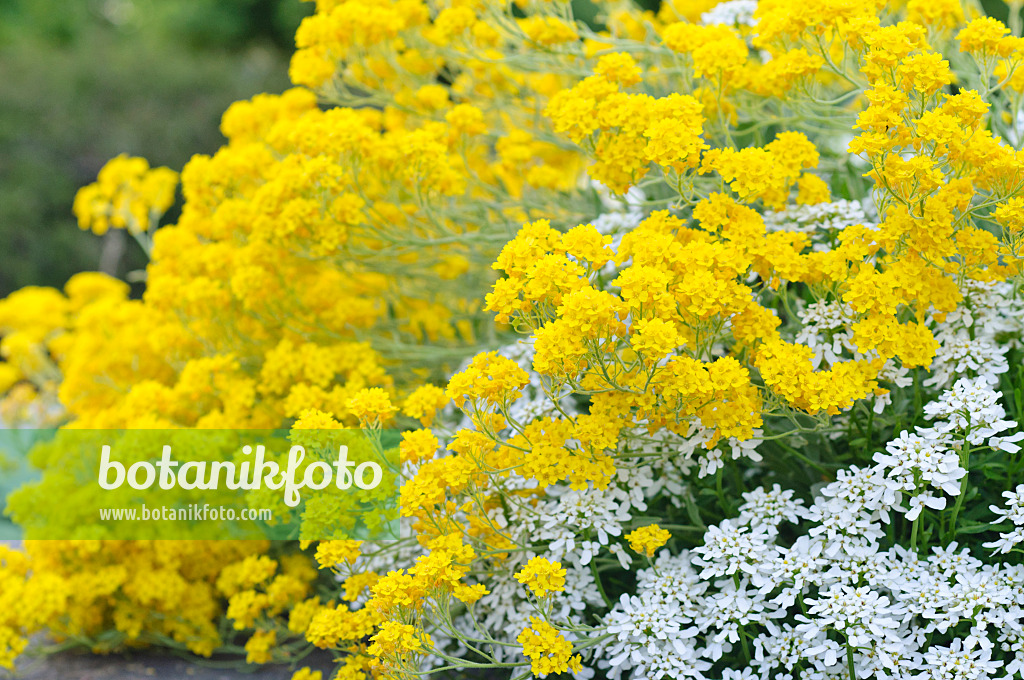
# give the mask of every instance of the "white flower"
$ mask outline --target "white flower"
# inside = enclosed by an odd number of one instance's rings
[[[830,563],[822,556],[823,543],[817,540],[813,541],[806,535],[799,537],[793,545],[787,548],[776,546],[777,554],[765,560],[760,566],[760,573],[751,578],[754,585],[759,587],[762,595],[767,595],[777,589],[781,590],[771,601],[778,606],[785,608],[793,605],[797,596],[803,593],[809,585],[818,585],[822,571]]]
[[[796,628],[808,640],[828,629],[833,629],[843,634],[853,647],[869,647],[878,639],[883,639],[894,634],[899,625],[896,617],[901,615],[900,607],[890,605],[889,598],[882,596],[867,586],[857,588],[837,584],[832,586],[818,599],[806,598],[805,603],[809,605],[808,616],[798,616],[797,619],[806,622]]]
[[[925,506],[935,510],[943,510],[946,506],[946,497],[936,497],[928,493],[923,493],[911,498],[909,502],[910,507],[906,514],[907,521],[914,521],[921,513]]]
[[[852,225],[875,226],[868,218],[864,204],[850,200],[840,200],[835,202],[810,205],[790,205],[783,211],[765,211],[764,215],[765,223],[769,231],[797,231],[825,236],[832,230],[841,230]]]
[[[939,399],[924,406],[925,415],[933,419],[944,418],[945,422],[937,422],[934,429],[938,432],[964,432],[968,442],[974,445],[982,445],[985,440],[1017,426],[1017,422],[1004,420],[1005,410],[999,402],[999,395],[984,378],[962,378],[955,383],[953,388],[943,393]]]
[[[768,619],[763,600],[756,592],[747,592],[747,583],[745,579],[738,586],[731,580],[722,581],[722,590],[705,598],[703,611],[696,617],[695,622],[705,637],[706,642],[705,655],[716,662],[724,652],[731,651],[733,644],[739,641],[739,627],[752,623],[765,624]]]
[[[618,559],[620,566],[624,569],[629,569],[632,562],[632,558],[619,543],[614,543],[608,546],[611,553]]]
[[[699,610],[699,598],[708,588],[710,584],[701,580],[691,566],[689,553],[684,552],[674,556],[664,549],[655,560],[655,569],[642,569],[637,572],[637,592],[649,598],[659,599],[674,605],[689,618],[695,617]]]
[[[730,0],[720,3],[701,15],[701,23],[708,25],[718,25],[737,26],[742,25],[755,26],[758,22],[752,17],[757,8],[757,0]]]
[[[953,542],[944,547],[933,547],[928,562],[928,566],[931,571],[946,578],[952,578],[958,573],[963,573],[976,570],[982,567],[982,562],[970,554],[969,550],[965,547],[961,549],[957,542]]]
[[[648,665],[653,657],[670,649],[685,657],[692,655],[692,643],[687,641],[696,635],[696,629],[685,625],[691,621],[675,604],[651,596],[629,596],[624,594],[614,608],[604,619],[605,631],[613,636],[611,640],[600,648],[600,656],[604,659],[599,667],[611,669],[609,677],[617,678],[624,671],[636,666]]]
[[[1010,532],[1000,533],[1000,538],[994,541],[984,543],[983,547],[989,548],[996,552],[1004,554],[1009,552],[1017,545],[1024,541],[1024,527],[1017,526]]]
[[[611,538],[623,535],[622,524],[630,520],[632,506],[630,494],[612,484],[606,489],[567,489],[556,503],[548,502],[541,510],[543,523],[534,539],[550,541],[549,549],[556,559],[570,559],[581,565],[587,565],[601,547],[609,545]],[[580,535],[591,535],[591,540],[583,540]]]
[[[734,524],[732,520],[725,520],[719,525],[710,527],[704,537],[704,545],[694,549],[692,560],[694,564],[703,568],[699,576],[704,579],[735,574],[741,571],[753,576],[758,570],[757,565],[773,552],[769,544],[770,537],[764,526],[750,527]]]
[[[903,431],[897,438],[886,444],[886,453],[875,453],[874,460],[887,469],[886,476],[903,482],[902,489],[909,491],[914,490],[915,472],[925,482],[949,495],[958,495],[960,491],[960,481],[967,473],[960,465],[959,454],[950,450],[951,438],[943,434],[924,436]],[[928,429],[920,432],[929,433]]]
[[[1003,451],[1012,454],[1018,453],[1021,449],[1015,442],[1024,440],[1024,430],[1009,436],[997,436],[989,438],[988,442],[988,446],[994,449]]]
[[[769,492],[760,487],[742,494],[744,502],[740,507],[737,521],[753,526],[763,524],[773,527],[777,526],[784,520],[791,523],[797,523],[805,511],[803,503],[800,499],[794,499],[794,492],[790,490],[784,490],[776,483]]]
[[[993,505],[989,506],[990,511],[997,515],[999,522],[1007,521],[1011,522],[1016,526],[1012,531],[1000,533],[1000,539],[982,545],[1002,554],[1007,553],[1024,540],[1024,485],[1018,485],[1014,491],[1005,491],[1001,494],[1006,499],[1006,509]]]
[[[759,667],[762,677],[779,677],[774,673],[769,675],[768,672],[782,666],[788,671],[793,671],[797,664],[819,653],[828,644],[824,631],[808,638],[789,624],[777,625],[769,620],[766,624],[767,633],[760,634],[754,641],[755,655],[755,664]]]
[[[1019,526],[1024,525],[1024,485],[1019,485],[1012,491],[1005,491],[1001,494],[1006,500],[1007,509],[1003,509],[993,505],[988,508],[999,517],[999,521],[1010,521],[1015,525]]]
[[[1006,372],[1009,368],[1005,355],[1010,348],[1006,345],[1001,345],[983,338],[972,338],[964,332],[959,333],[939,333],[936,338],[940,343],[931,367],[932,376],[924,381],[922,385],[946,387],[955,379],[968,373],[992,385],[998,384],[998,375]]]
[[[856,319],[856,314],[850,305],[833,301],[814,301],[798,312],[802,327],[796,336],[795,342],[809,346],[814,352],[813,365],[817,368],[823,363],[829,367],[843,357],[844,352],[855,354],[857,349],[852,341],[853,335],[852,326]]]
[[[924,654],[923,672],[916,677],[922,680],[932,679],[937,680],[976,680],[989,677],[1000,669],[1000,663],[991,660],[991,649],[979,644],[978,638],[969,637],[965,639],[955,639],[949,647],[936,646],[930,649]]]

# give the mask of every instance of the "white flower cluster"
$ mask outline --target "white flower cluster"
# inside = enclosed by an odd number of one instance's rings
[[[791,204],[781,211],[766,210],[763,215],[768,231],[793,231],[815,235],[815,249],[822,250],[827,249],[828,237],[852,225],[876,226],[869,216],[864,203],[852,200],[841,199],[834,202],[806,205]]]
[[[749,26],[756,26],[757,22],[753,16],[758,6],[757,0],[730,0],[718,4],[708,11],[701,14],[701,22],[705,25]]]
[[[910,680],[1008,677],[1024,668],[1024,566],[1012,564],[987,565],[954,542],[924,558],[899,545],[884,549],[887,528],[897,512],[914,522],[924,508],[944,509],[947,496],[959,496],[965,471],[960,463],[964,446],[994,446],[1009,450],[1024,433],[1001,440],[999,434],[1017,424],[1007,420],[994,392],[983,379],[963,379],[925,409],[935,426],[902,433],[876,455],[874,468],[839,470],[835,481],[824,486],[808,508],[779,486],[746,492],[737,517],[708,528],[701,546],[674,556],[663,550],[652,567],[639,572],[636,593],[622,596],[605,618],[602,632],[609,636],[597,649],[594,660],[612,678],[785,678],[818,679],[846,677]],[[991,509],[1016,527],[1014,538],[986,545],[1004,552],[1020,541],[1024,517],[1024,485],[1006,495],[1009,509]],[[708,672],[726,656],[744,661],[725,676]]]
[[[946,387],[964,373],[984,378],[993,385],[998,384],[998,376],[1010,369],[1005,356],[1009,350],[1020,346],[1024,335],[1024,299],[1011,283],[999,282],[983,282],[969,279],[965,281],[963,290],[964,302],[959,308],[935,324],[935,336],[940,344],[931,368],[932,376],[923,383],[929,386]]]
[[[1001,522],[1010,521],[1014,526],[1014,530],[1007,532],[1002,532],[998,540],[984,544],[984,547],[990,548],[1000,553],[1005,554],[1009,552],[1018,544],[1024,541],[1024,485],[1019,485],[1012,491],[1006,491],[1002,494],[1006,501],[1006,509],[993,505],[988,508],[998,516]]]
[[[900,434],[875,456],[875,467],[841,469],[808,507],[781,486],[745,492],[737,517],[709,527],[700,546],[674,556],[663,550],[652,568],[638,571],[636,592],[622,596],[604,617],[600,632],[607,636],[588,660],[611,678],[793,678],[833,678],[848,673],[851,662],[859,678],[988,678],[1002,665],[993,660],[995,645],[1018,654],[1011,663],[1024,666],[1024,566],[987,566],[954,543],[924,559],[900,546],[881,548],[894,512],[914,522],[925,508],[942,510],[949,496],[958,497],[965,472],[961,464],[962,446],[989,446],[1012,452],[1023,435],[1001,436],[1016,424],[1006,419],[997,395],[983,379],[963,379],[924,409],[935,425]],[[520,543],[537,549],[514,555],[489,582],[490,592],[453,624],[468,637],[480,625],[509,646],[537,610],[512,574],[537,553],[567,566],[566,589],[549,600],[548,618],[569,632],[585,625],[584,611],[608,610],[592,568],[610,555],[625,568],[633,561],[622,546],[625,527],[647,510],[650,499],[664,495],[677,501],[688,493],[685,480],[701,440],[699,429],[689,438],[662,431],[649,436],[639,430],[623,447],[624,459],[639,462],[622,466],[608,489],[552,487],[538,503],[510,503],[492,510],[488,517]],[[1007,497],[1009,510],[992,510],[1018,527],[1024,524],[1024,485]],[[710,674],[715,665],[740,654],[745,662],[727,675]],[[988,547],[1008,552],[1024,535],[1021,529]],[[949,644],[928,644],[929,639],[956,629],[964,633]],[[534,484],[513,474],[502,482],[510,490],[529,488]],[[497,659],[517,659],[515,647],[496,646]],[[436,645],[458,646],[458,641],[435,632]]]
[[[829,366],[843,358],[844,353],[856,353],[857,349],[852,341],[853,335],[851,327],[857,316],[849,305],[838,302],[815,301],[798,312],[801,327],[795,338],[796,342],[810,347],[814,352],[813,364],[816,369],[823,364]]]

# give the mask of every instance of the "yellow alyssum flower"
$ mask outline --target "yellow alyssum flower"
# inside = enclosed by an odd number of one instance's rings
[[[519,634],[517,641],[522,645],[524,655],[531,660],[531,669],[534,675],[540,677],[553,673],[578,672],[582,669],[581,655],[572,655],[573,644],[548,623],[536,617],[530,617],[530,625]]]
[[[343,563],[353,564],[361,554],[362,541],[356,540],[333,540],[320,542],[317,546],[315,557],[320,568],[330,568]]]
[[[264,555],[252,555],[239,562],[226,566],[221,572],[217,580],[217,588],[226,595],[230,595],[268,581],[277,571],[278,563]]]
[[[625,537],[631,548],[636,552],[650,557],[671,538],[671,533],[655,524],[639,528],[625,535]]]
[[[419,420],[424,427],[429,427],[439,409],[447,403],[448,399],[443,388],[430,384],[417,387],[405,400],[402,407],[402,412],[406,415]]]
[[[630,341],[632,348],[639,353],[646,356],[652,361],[656,362],[677,348],[683,341],[681,336],[672,323],[660,318],[640,319],[636,324],[635,332]]]
[[[1024,198],[1019,197],[1015,197],[1008,200],[994,210],[992,216],[995,221],[1006,228],[1012,233],[1018,233],[1024,230]]]
[[[576,40],[578,36],[577,29],[556,17],[550,16],[532,16],[519,21],[520,28],[528,38],[539,45],[548,46],[561,44]]]
[[[565,588],[565,581],[566,569],[557,562],[552,562],[542,557],[533,557],[515,576],[516,580],[525,585],[538,597],[544,597],[553,592],[562,592]]]
[[[25,650],[28,645],[28,639],[22,635],[16,630],[6,626],[0,626],[0,668],[5,668],[11,671],[15,669],[14,662],[17,657]]]
[[[439,442],[436,436],[429,429],[421,429],[404,432],[400,446],[400,454],[402,462],[412,462],[417,463],[433,457],[439,448]]]
[[[629,87],[641,81],[641,70],[632,56],[623,52],[601,55],[595,68],[595,73],[602,76],[608,80],[624,87]]]
[[[324,649],[338,646],[340,642],[361,640],[370,635],[383,620],[380,614],[373,609],[367,608],[352,611],[346,603],[335,607],[327,605],[314,614],[305,632],[305,639],[318,648]]]
[[[996,55],[1004,57],[1021,48],[1020,39],[1008,35],[1011,31],[1003,23],[991,17],[980,17],[971,21],[956,36],[962,52],[974,52],[982,56]]]
[[[380,627],[377,633],[371,637],[372,643],[368,650],[369,654],[380,657],[419,651],[423,649],[421,639],[422,633],[416,629],[413,625],[401,623],[397,621],[385,621]]]
[[[151,168],[145,159],[122,154],[106,164],[99,174],[98,181],[79,190],[74,200],[73,211],[77,218],[81,229],[90,230],[100,236],[110,228],[124,228],[136,233],[150,231],[158,218],[170,208],[174,201],[179,174],[165,167]]]
[[[246,662],[250,664],[264,664],[270,662],[273,657],[273,651],[276,645],[277,639],[277,632],[272,630],[270,631],[258,631],[245,643],[246,657]]]
[[[480,353],[473,359],[467,369],[453,376],[449,381],[446,392],[447,396],[458,404],[462,404],[465,399],[478,400],[491,404],[497,404],[514,400],[520,396],[522,387],[530,381],[526,372],[515,362],[495,352]]]
[[[361,389],[347,401],[346,406],[361,422],[369,426],[378,425],[388,421],[399,409],[392,404],[387,391],[378,387]]]

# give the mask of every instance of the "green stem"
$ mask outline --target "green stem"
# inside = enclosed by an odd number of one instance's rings
[[[874,408],[868,408],[868,418],[866,430],[866,451],[869,456],[872,452],[872,447],[871,438],[873,430],[873,424],[875,413]]]
[[[595,580],[598,590],[608,609],[613,608],[613,604],[606,593],[602,583],[600,575],[593,560],[590,563],[591,572]]]
[[[723,486],[723,476],[724,466],[718,469],[716,473],[716,493],[719,504],[722,511],[726,516],[730,516],[732,514],[724,493]]]
[[[961,481],[960,492],[956,500],[952,513],[946,537],[946,544],[950,543],[956,537],[957,524],[957,520],[963,504],[964,498],[967,492],[969,473],[969,466],[970,447],[965,436],[965,440],[960,451],[960,464],[963,469],[968,471],[963,477]]]

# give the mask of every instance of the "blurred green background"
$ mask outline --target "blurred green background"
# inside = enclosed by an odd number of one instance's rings
[[[120,276],[145,264],[140,250],[118,230],[102,238],[80,231],[70,211],[77,187],[91,183],[106,160],[121,153],[146,157],[153,165],[165,165],[179,171],[193,153],[212,153],[223,141],[218,129],[220,116],[231,102],[262,92],[279,92],[288,87],[287,62],[293,48],[292,37],[301,18],[312,12],[312,5],[298,0],[0,0],[0,296],[26,285],[62,285],[75,271],[103,269]]]

